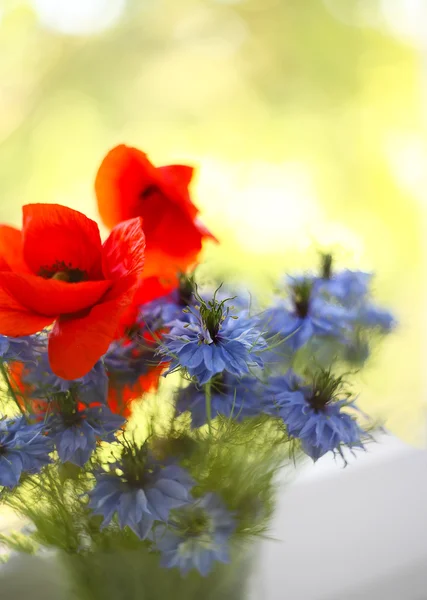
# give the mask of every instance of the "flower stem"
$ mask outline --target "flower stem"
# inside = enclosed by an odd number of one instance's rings
[[[302,324],[293,331],[285,337],[281,337],[280,334],[276,334],[269,338],[265,338],[266,342],[268,342],[271,340],[276,340],[271,344],[266,345],[268,346],[258,351],[260,354],[269,351],[278,347],[290,339],[299,332],[302,327]]]
[[[212,418],[211,405],[211,381],[208,381],[205,385],[205,398],[206,414],[209,432],[210,436],[212,435],[212,427],[211,422]]]
[[[4,365],[4,363],[0,361],[0,371],[2,374],[8,390],[10,395],[16,404],[20,412],[24,415],[25,415],[24,411],[21,405],[18,400],[16,393],[11,384],[7,370]]]

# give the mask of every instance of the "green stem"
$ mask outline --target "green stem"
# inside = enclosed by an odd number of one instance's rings
[[[208,381],[205,385],[205,399],[206,413],[209,432],[210,436],[212,436],[212,427],[211,422],[212,418],[211,405],[211,381]]]
[[[25,415],[25,413],[21,405],[18,400],[16,393],[11,384],[10,381],[8,373],[5,367],[3,362],[0,362],[0,370],[2,374],[10,395],[15,402],[20,412],[24,415]]]
[[[302,325],[299,326],[299,327],[286,336],[281,338],[279,334],[274,335],[270,338],[265,338],[266,341],[269,342],[269,339],[272,340],[276,338],[278,339],[270,345],[270,344],[265,348],[259,351],[260,354],[269,351],[278,347],[287,341],[295,335],[301,329]]]

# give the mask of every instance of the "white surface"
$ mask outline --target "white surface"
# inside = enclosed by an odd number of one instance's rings
[[[300,600],[427,600],[427,452],[409,447],[392,437],[384,436],[380,444],[370,445],[367,453],[358,454],[357,460],[344,469],[331,458],[326,457],[314,465],[307,465],[297,480],[280,495],[277,511],[271,530],[278,541],[262,542],[258,573],[253,583],[251,600],[282,600],[286,598]]]

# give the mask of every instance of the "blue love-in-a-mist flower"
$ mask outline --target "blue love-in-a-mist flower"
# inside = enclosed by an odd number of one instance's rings
[[[236,376],[248,375],[250,367],[259,366],[263,364],[259,353],[267,347],[255,320],[243,315],[238,318],[231,313],[232,308],[226,300],[218,301],[214,295],[213,299],[207,302],[198,296],[199,304],[195,307],[187,307],[188,321],[176,320],[171,323],[171,331],[165,335],[160,351],[166,360],[171,360],[171,366],[167,373],[183,366],[191,377],[195,377],[200,384],[206,384],[214,375],[226,371]]]
[[[354,401],[350,401],[343,390],[343,381],[341,377],[334,377],[328,370],[320,370],[307,385],[290,371],[286,375],[272,378],[265,392],[265,406],[266,412],[277,415],[283,420],[290,435],[301,440],[304,451],[315,460],[330,451],[342,454],[342,447],[346,446],[350,448],[364,448],[363,441],[368,436],[358,423],[355,416],[357,409]]]
[[[368,359],[371,353],[371,342],[369,334],[365,330],[356,327],[354,333],[343,347],[342,350],[342,356],[345,361],[357,367],[363,366]]]
[[[395,328],[397,324],[395,319],[391,312],[380,308],[372,303],[368,302],[361,305],[355,313],[354,320],[355,325],[365,329],[374,330],[376,329],[380,333],[386,334],[391,332]]]
[[[377,307],[371,300],[371,285],[374,274],[361,271],[344,270],[336,272],[332,269],[333,262],[331,254],[322,255],[322,263],[321,276],[312,278],[317,293],[339,303],[346,308],[351,309],[350,318],[354,325],[368,329],[376,329],[382,333],[389,333],[396,326],[396,322],[392,314],[388,311]]]
[[[17,361],[26,361],[31,359],[33,350],[34,338],[36,336],[26,336],[18,338],[13,338],[2,335],[0,335],[0,360],[4,362]]]
[[[320,356],[327,356],[331,351],[334,355],[341,354],[344,359],[361,364],[369,356],[370,348],[368,337],[362,332],[386,334],[393,330],[396,325],[395,320],[391,313],[378,307],[372,302],[370,288],[373,274],[360,271],[343,270],[337,272],[333,267],[333,256],[324,253],[321,257],[321,267],[319,275],[308,274],[300,276],[287,277],[287,283],[290,293],[286,300],[281,299],[272,307],[266,310],[263,316],[263,325],[268,333],[268,341],[271,348],[265,356],[265,362],[274,365],[279,361],[283,364],[290,364],[295,352],[309,342],[313,352],[320,352]]]
[[[208,288],[200,291],[196,283],[194,274],[189,274],[181,273],[178,278],[178,283],[177,287],[164,296],[155,299],[140,306],[139,313],[137,319],[137,324],[140,329],[154,332],[164,329],[171,323],[176,320],[188,322],[190,320],[189,313],[186,309],[197,305],[200,299],[208,303],[214,293],[215,297],[219,301],[232,299],[236,312],[243,312],[247,313],[251,304],[251,297],[247,290],[242,290],[236,295],[222,286],[215,292]]]
[[[216,494],[209,493],[204,496],[177,510],[172,511],[168,524],[160,524],[156,526],[153,532],[154,547],[161,552],[161,565],[167,568],[179,568],[183,575],[194,569],[204,576],[208,575],[216,562],[228,563],[230,559],[229,552],[230,539],[235,530],[235,518]]]
[[[113,442],[117,431],[123,426],[126,421],[123,417],[113,413],[107,406],[102,405],[80,410],[71,402],[69,406],[63,405],[61,409],[50,417],[47,423],[49,434],[53,439],[61,462],[70,462],[81,467],[89,460],[96,447],[97,441]]]
[[[245,376],[240,378],[225,372],[214,377],[211,388],[210,402],[211,418],[213,419],[219,415],[238,421],[259,415],[263,411],[261,402],[262,394],[262,388],[259,381],[255,377]],[[207,417],[206,394],[205,390],[195,383],[190,383],[187,387],[179,390],[177,395],[176,408],[178,415],[189,410],[192,420],[191,428],[200,427],[207,423]]]
[[[44,428],[42,424],[31,425],[26,423],[25,418],[21,417],[16,419],[10,419],[2,418],[0,421],[0,485],[12,488],[18,484],[22,473],[24,472],[32,474],[40,471],[42,467],[50,462],[49,454],[53,448],[52,441],[45,435]]]
[[[263,325],[268,332],[268,340],[275,349],[274,354],[286,353],[286,349],[295,352],[315,336],[331,338],[344,342],[352,326],[352,313],[344,307],[333,303],[318,293],[312,278],[289,278],[289,283],[291,294],[289,299],[285,300],[280,299],[275,305],[265,311],[262,318]]]
[[[353,271],[347,269],[335,273],[331,271],[328,278],[322,277],[316,279],[315,285],[319,293],[324,293],[340,302],[344,306],[351,308],[358,305],[368,296],[370,286],[372,279],[372,274],[360,271]]]
[[[96,474],[97,486],[89,493],[90,499],[89,506],[96,515],[101,515],[104,519],[101,527],[107,526],[117,512],[119,526],[123,528],[128,525],[140,539],[145,539],[150,532],[155,520],[167,521],[171,510],[182,506],[190,501],[190,490],[194,485],[194,481],[186,470],[177,465],[171,464],[164,466],[155,461],[144,447],[131,446],[124,451],[121,460],[115,466],[114,470],[110,472],[103,472]]]

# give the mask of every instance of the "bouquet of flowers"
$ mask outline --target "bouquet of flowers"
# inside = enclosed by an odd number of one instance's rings
[[[374,342],[392,330],[396,323],[390,313],[372,303],[370,273],[336,269],[332,254],[323,254],[318,271],[288,277],[279,283],[269,306],[263,306],[245,291],[231,289],[227,282],[199,282],[195,271],[204,240],[218,241],[198,219],[198,211],[188,195],[193,169],[179,164],[155,168],[142,151],[122,145],[111,150],[99,168],[95,186],[101,220],[112,231],[102,244],[97,224],[81,213],[59,205],[31,204],[24,206],[22,231],[6,225],[0,226],[0,367],[3,384],[0,429],[0,499],[24,516],[25,529],[0,540],[16,551],[40,552],[50,547],[68,568],[71,597],[85,600],[181,598],[245,598],[246,573],[255,539],[266,533],[273,510],[277,469],[310,457],[315,461],[329,452],[345,461],[347,450],[362,449],[375,433],[375,423],[358,409],[350,384],[351,374],[364,366]]]

